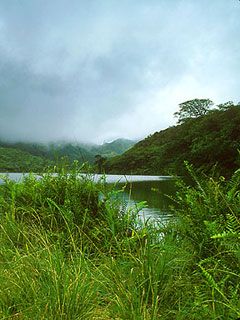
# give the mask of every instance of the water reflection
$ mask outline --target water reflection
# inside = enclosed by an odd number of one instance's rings
[[[139,212],[139,218],[144,221],[149,220],[157,220],[166,223],[169,219],[170,215],[169,211],[169,207],[173,202],[170,197],[174,195],[176,191],[175,180],[173,179],[165,179],[167,180],[151,181],[137,181],[125,184],[121,183],[114,186],[120,190],[120,189],[124,188],[124,192],[121,192],[119,195],[123,201],[123,202],[127,202],[128,206],[136,207]],[[146,206],[142,207],[142,203],[144,201],[146,202]]]

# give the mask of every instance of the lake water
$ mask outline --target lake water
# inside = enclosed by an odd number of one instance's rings
[[[91,177],[96,181],[104,180],[109,184],[109,188],[115,187],[120,191],[124,186],[124,192],[120,192],[119,196],[123,202],[128,206],[136,207],[137,208],[142,207],[142,202],[146,200],[146,205],[138,211],[139,219],[144,220],[149,219],[158,220],[164,223],[170,218],[169,210],[169,206],[172,202],[168,196],[174,195],[176,191],[175,182],[175,178],[168,176],[158,176],[124,175],[102,175],[96,174]],[[11,180],[20,181],[27,174],[19,173],[1,173],[0,175],[7,175]],[[4,182],[0,179],[0,184]],[[36,175],[39,179],[42,177]]]
[[[170,198],[176,191],[175,180],[168,177],[166,178],[157,179],[153,180],[149,177],[149,181],[145,175],[143,180],[132,181],[127,183],[118,183],[114,186],[118,189],[124,188],[124,192],[121,192],[119,196],[122,198],[123,202],[127,202],[128,206],[135,207],[138,211],[139,218],[144,221],[149,220],[155,220],[159,221],[163,223],[167,222],[171,216],[169,212],[169,207],[172,203],[172,200]],[[144,206],[143,201],[147,202]],[[141,208],[139,211],[139,207]]]

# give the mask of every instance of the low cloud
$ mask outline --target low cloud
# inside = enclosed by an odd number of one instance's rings
[[[238,40],[240,29],[240,5],[238,1],[219,0],[195,2],[186,0],[164,1],[111,1],[107,2],[93,1],[45,1],[23,2],[6,0],[0,2],[0,138],[14,140],[47,141],[63,139],[98,142],[119,137],[138,138],[174,124],[173,114],[182,101],[198,97],[207,97],[218,103],[230,100],[239,101],[240,44]]]

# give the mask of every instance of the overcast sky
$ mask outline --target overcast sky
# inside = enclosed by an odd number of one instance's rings
[[[172,113],[178,110],[178,104],[192,98],[208,98],[217,103],[229,101],[240,102],[240,1],[236,0],[72,0],[0,0],[0,139],[43,141],[61,140],[88,141],[100,143],[120,137],[139,139],[176,123]]]

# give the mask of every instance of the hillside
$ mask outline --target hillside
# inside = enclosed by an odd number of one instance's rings
[[[102,144],[102,145],[92,147],[90,150],[94,155],[98,154],[104,157],[111,157],[115,156],[120,155],[132,147],[135,143],[134,141],[126,139],[118,139],[111,142]]]
[[[79,161],[80,164],[87,162],[93,165],[95,162],[95,156],[99,155],[102,157],[112,157],[121,154],[132,146],[135,142],[125,139],[118,139],[110,143],[105,143],[101,145],[95,145],[79,143],[62,142],[45,144],[35,143],[15,142],[13,143],[0,141],[0,171],[34,171],[39,170],[49,163],[56,163],[64,157],[71,163],[75,160]]]
[[[106,165],[106,171],[110,173],[135,174],[154,174],[158,175],[171,173],[180,174],[184,174],[184,161],[186,160],[193,164],[196,168],[203,169],[207,171],[211,169],[213,165],[217,164],[217,167],[220,173],[226,176],[230,175],[239,165],[239,158],[238,149],[240,149],[240,107],[234,105],[224,110],[213,110],[201,117],[190,119],[184,123],[164,130],[156,133],[139,142],[132,148],[122,155],[109,160]]]
[[[45,167],[51,164],[51,162],[47,159],[43,157],[39,156],[34,156],[27,152],[14,148],[0,147],[0,172],[26,172],[31,171],[36,172],[40,171]]]

